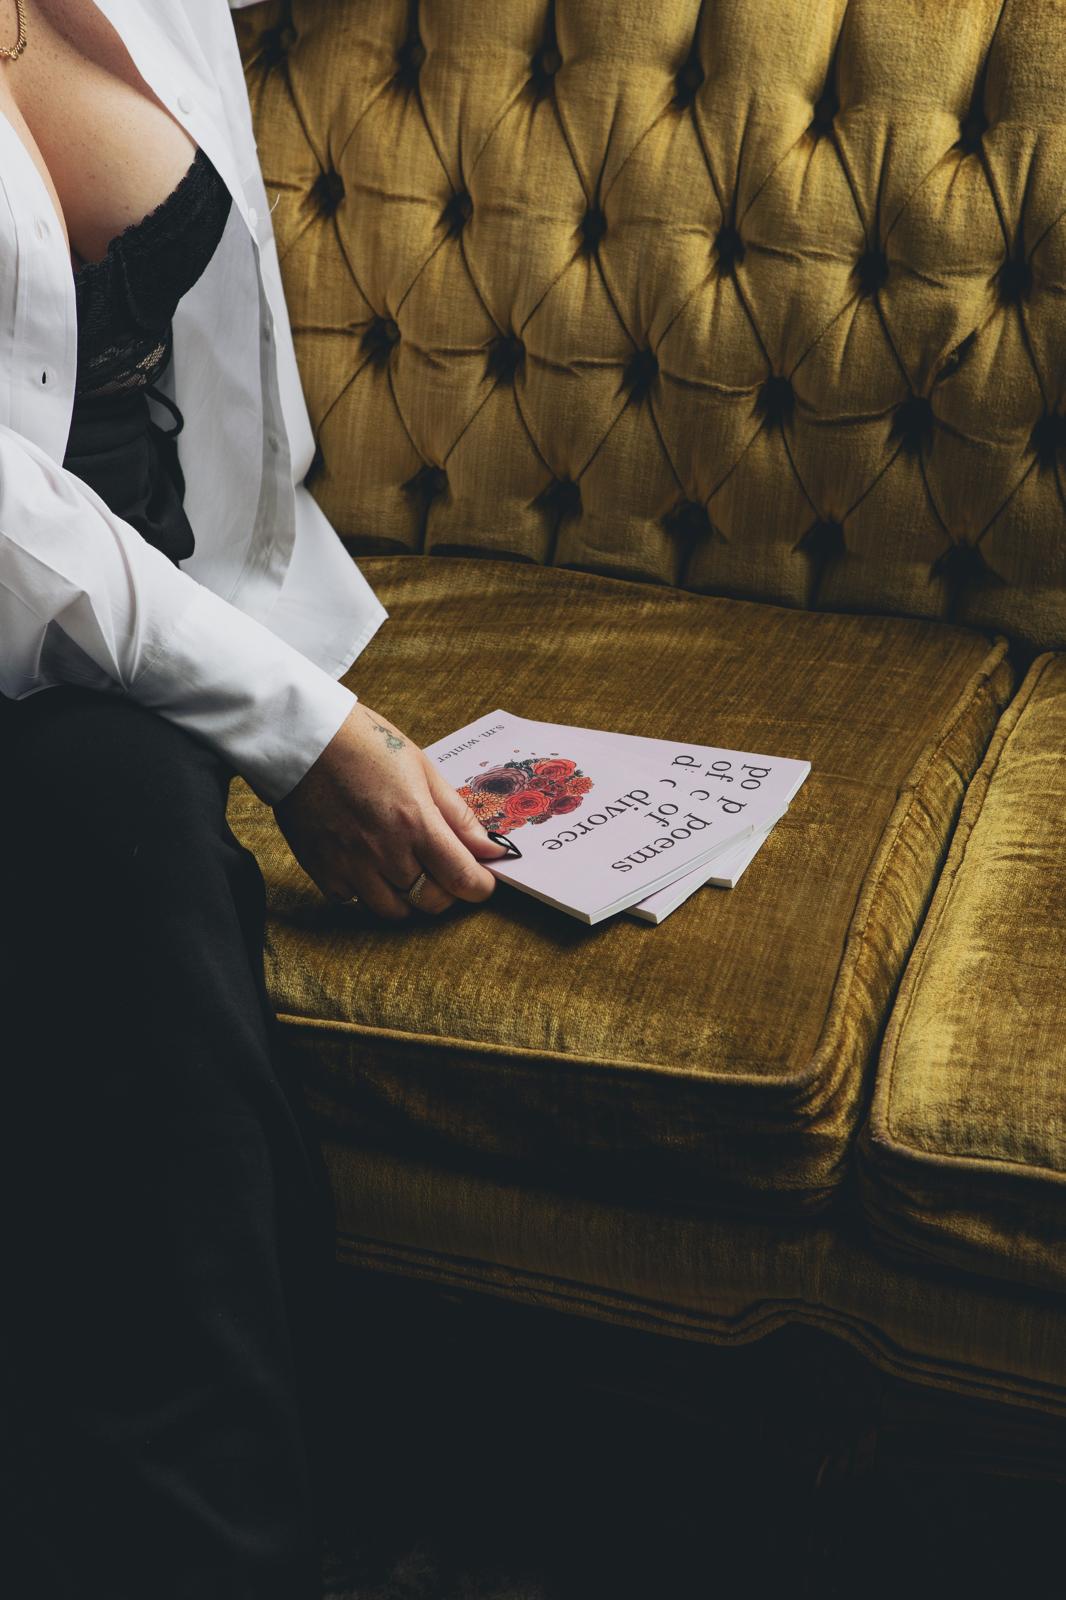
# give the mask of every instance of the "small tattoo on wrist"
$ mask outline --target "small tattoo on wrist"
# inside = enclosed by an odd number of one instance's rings
[[[393,731],[370,717],[372,726],[378,731],[385,735],[387,749],[394,751],[402,750],[405,746],[405,740]]]

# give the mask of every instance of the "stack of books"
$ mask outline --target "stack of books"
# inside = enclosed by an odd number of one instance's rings
[[[485,865],[499,879],[590,925],[622,912],[657,925],[701,886],[734,887],[810,772],[808,761],[529,720],[498,709],[429,746],[426,752],[488,830],[507,843],[512,854]]]

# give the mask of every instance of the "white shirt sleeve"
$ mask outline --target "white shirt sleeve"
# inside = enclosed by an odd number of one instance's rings
[[[180,571],[82,483],[26,437],[0,425],[0,692],[15,700],[62,682],[124,693],[207,741],[270,805],[282,800],[319,756],[356,702],[356,695],[263,625]]]

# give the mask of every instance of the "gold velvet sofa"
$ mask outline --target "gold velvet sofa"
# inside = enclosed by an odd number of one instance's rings
[[[318,442],[312,488],[392,617],[349,674],[353,688],[425,743],[498,703],[525,715],[809,757],[812,776],[736,890],[702,890],[656,930],[626,918],[590,930],[503,888],[487,906],[393,928],[320,900],[256,797],[235,783],[230,819],[263,864],[270,891],[268,978],[320,1118],[338,1202],[340,1255],[355,1265],[723,1345],[806,1323],[852,1343],[888,1373],[1053,1415],[1066,1410],[1066,12],[1054,0],[268,0],[237,20],[302,374]]]

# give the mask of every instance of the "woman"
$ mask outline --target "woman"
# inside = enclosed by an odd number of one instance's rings
[[[318,1592],[314,1432],[322,1417],[333,1225],[321,1165],[262,983],[263,880],[224,822],[228,781],[238,771],[270,804],[299,862],[330,899],[359,898],[388,920],[486,898],[495,882],[483,862],[503,854],[409,739],[337,682],[386,615],[301,484],[312,456],[236,46],[224,0],[0,0],[0,744],[6,872],[2,920],[8,1112],[3,1163],[10,1432],[26,1571],[13,1593],[164,1600],[301,1600]]]

